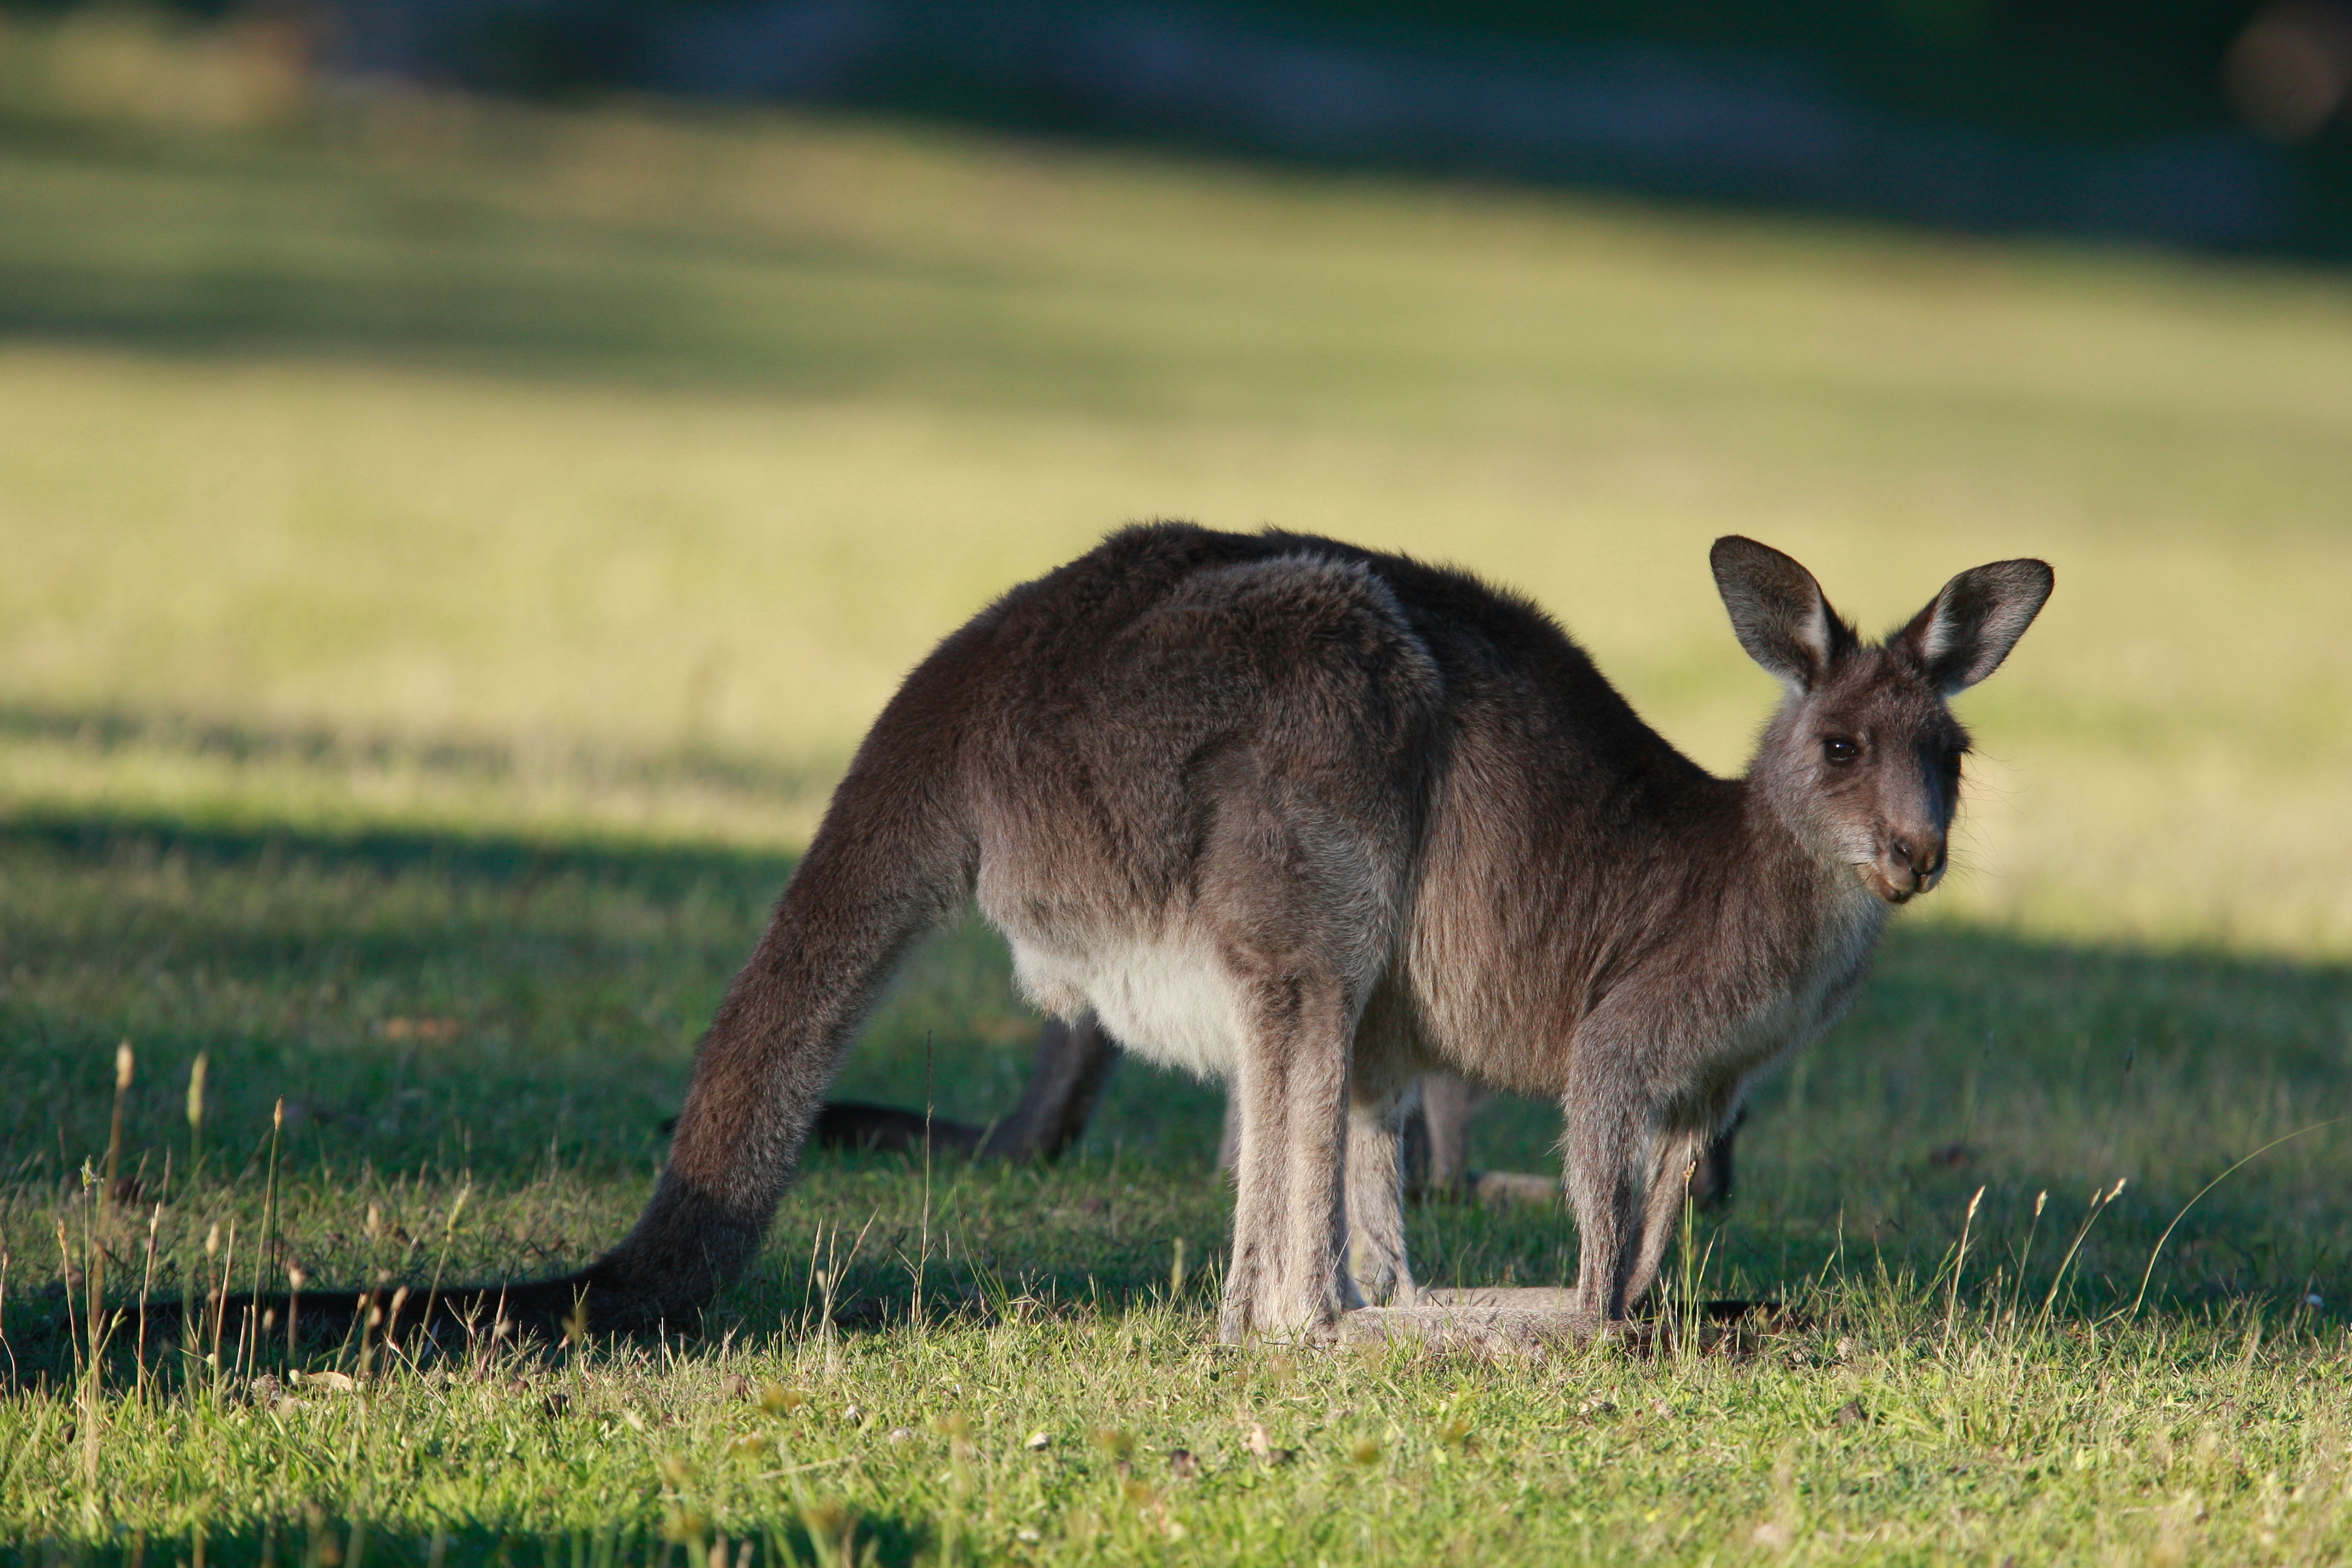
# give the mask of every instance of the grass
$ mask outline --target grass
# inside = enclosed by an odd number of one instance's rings
[[[92,1486],[73,1353],[55,1332],[56,1225],[116,1226],[111,1279],[138,1279],[152,1215],[159,1294],[206,1277],[205,1234],[261,1230],[273,1108],[283,1100],[277,1260],[324,1286],[567,1266],[618,1233],[646,1194],[691,1040],[786,866],[761,853],[391,834],[343,838],[84,820],[18,823],[3,839],[14,1171],[4,1215],[15,1374],[0,1532],[181,1554],[203,1533],[211,1563],[335,1549],[394,1561],[581,1551],[647,1560],[701,1529],[810,1559],[809,1518],[849,1520],[884,1560],[1072,1558],[1777,1557],[1959,1561],[2195,1552],[2224,1561],[2314,1561],[2345,1540],[2345,1395],[2343,1138],[2326,1130],[2273,1152],[2202,1200],[2158,1258],[2149,1310],[2126,1311],[2158,1234],[2227,1161],[2311,1118],[2341,1071],[2341,1045],[2315,1048],[2311,1021],[2352,1016],[2352,974],[2337,967],[2084,948],[1928,927],[1901,930],[1856,1017],[1762,1095],[1729,1222],[1696,1233],[1699,1290],[1787,1294],[1817,1321],[1741,1359],[1572,1355],[1539,1368],[1405,1353],[1219,1352],[1207,1342],[1225,1201],[1206,1170],[1214,1098],[1129,1064],[1081,1156],[1051,1173],[820,1155],[786,1206],[769,1257],[698,1338],[542,1360],[464,1355],[377,1370],[353,1393],[297,1380],[275,1346],[221,1374],[152,1348],[145,1383],[118,1345]],[[848,1081],[911,1100],[929,1073],[941,1111],[980,1117],[1010,1104],[1019,1012],[980,932],[944,935],[877,1018]],[[1571,1237],[1549,1211],[1429,1205],[1412,1216],[1418,1267],[1435,1282],[1554,1282],[1572,1266]],[[139,1041],[122,1165],[142,1190],[111,1222],[82,1194],[81,1162],[105,1149],[116,1033]],[[1551,1131],[1531,1107],[1481,1122],[1483,1161],[1537,1165]],[[206,1175],[190,1184],[184,1085],[197,1050],[207,1053]],[[362,1373],[350,1338],[311,1343],[295,1366]],[[2068,1241],[2116,1174],[2131,1178],[2060,1278]],[[1986,1188],[1957,1295],[1943,1269],[1977,1187]],[[828,1344],[811,1257],[839,1261]],[[1297,1458],[1268,1466],[1246,1447],[1257,1425]],[[801,1402],[777,1413],[755,1398],[771,1383]]]
[[[2347,1552],[2347,1053],[2352,1053],[2352,905],[2342,891],[2352,671],[2339,652],[2352,449],[2352,294],[2332,275],[1633,208],[1535,194],[1198,164],[861,122],[625,106],[566,114],[280,80],[256,38],[84,18],[0,35],[0,1550],[29,1559],[362,1562],[877,1561],[2331,1561]],[[408,1363],[346,1339],[203,1360],[116,1342],[97,1381],[61,1324],[67,1276],[167,1292],[268,1254],[324,1288],[567,1266],[611,1241],[646,1194],[693,1045],[857,733],[901,671],[961,615],[1130,515],[1320,529],[1459,560],[1538,595],[1664,731],[1712,766],[1733,767],[1771,694],[1729,638],[1700,564],[1707,537],[1733,527],[1796,551],[1867,625],[1905,615],[1954,569],[2011,552],[2052,558],[2060,593],[2009,667],[1966,704],[1986,753],[1952,882],[1899,924],[1855,1016],[1761,1090],[1727,1220],[1694,1228],[1675,1291],[1793,1300],[1813,1325],[1731,1356],[1567,1354],[1540,1366],[1414,1354],[1213,1349],[1208,1311],[1225,1227],[1213,1091],[1128,1063],[1080,1154],[1050,1173],[823,1155],[788,1200],[768,1255],[698,1336],[537,1360],[478,1352]],[[986,932],[961,926],[924,951],[845,1069],[842,1089],[982,1121],[1012,1104],[1033,1026]],[[1429,1205],[1411,1220],[1417,1271],[1438,1283],[1558,1282],[1574,1239],[1553,1213]],[[1479,1121],[1475,1163],[1542,1169],[1557,1118],[1511,1102]],[[103,1201],[117,1044],[130,1040],[119,1205]],[[200,1171],[185,1099],[207,1064]]]

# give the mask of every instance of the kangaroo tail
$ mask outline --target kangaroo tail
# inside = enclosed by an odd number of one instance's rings
[[[353,1329],[390,1342],[413,1331],[443,1340],[453,1331],[516,1342],[688,1323],[754,1257],[843,1056],[895,969],[922,935],[954,913],[971,891],[978,868],[978,846],[955,780],[956,732],[969,705],[952,673],[953,638],[904,686],[865,741],[751,958],[737,975],[698,1047],[691,1083],[656,1192],[633,1229],[614,1248],[583,1270],[559,1278],[507,1284],[457,1284],[421,1290],[240,1294],[149,1305],[148,1328],[167,1332],[202,1322],[240,1344],[260,1334]]]
[[[591,1323],[601,1332],[688,1321],[755,1255],[840,1060],[895,969],[922,935],[950,916],[971,892],[977,868],[977,844],[953,795],[949,745],[919,671],[867,737],[750,960],[739,973],[698,1048],[691,1082],[657,1189],[633,1230],[612,1251],[575,1277],[525,1286],[509,1298],[528,1311],[541,1304],[571,1313],[583,1299]]]

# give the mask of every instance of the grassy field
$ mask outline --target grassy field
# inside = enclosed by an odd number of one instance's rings
[[[92,21],[0,34],[0,1552],[208,1562],[1064,1561],[2321,1562],[2352,1550],[2351,1126],[2320,1125],[2199,1192],[2267,1142],[2343,1114],[2352,1037],[2352,671],[2341,634],[2352,564],[2352,289],[2338,278],[1039,146],[894,125],[618,107],[568,115],[279,81],[253,37],[180,40]],[[1867,626],[1900,618],[1958,567],[2028,552],[2057,564],[2059,594],[2008,668],[1964,705],[1985,757],[1951,880],[1899,926],[1856,1015],[1760,1092],[1731,1213],[1693,1230],[1675,1290],[1790,1299],[1813,1325],[1729,1356],[1566,1354],[1542,1365],[1208,1344],[1226,1198],[1209,1174],[1216,1092],[1129,1064],[1078,1158],[1049,1173],[824,1155],[787,1203],[768,1257],[698,1337],[557,1358],[372,1359],[351,1342],[202,1360],[119,1342],[100,1382],[62,1332],[63,1278],[169,1293],[257,1258],[331,1286],[565,1267],[617,1236],[648,1190],[694,1041],[863,725],[929,642],[1002,589],[1141,515],[1322,530],[1463,562],[1554,607],[1654,722],[1710,766],[1734,768],[1772,692],[1733,644],[1704,570],[1706,541],[1735,528],[1796,552]],[[843,1089],[982,1121],[1012,1104],[1034,1028],[985,931],[961,927],[926,949],[847,1068]],[[1418,1271],[1442,1283],[1558,1282],[1574,1237],[1553,1212],[1428,1205],[1412,1221]],[[1475,1163],[1542,1169],[1557,1126],[1542,1106],[1505,1104],[1477,1125]],[[95,1201],[126,1039],[122,1203]],[[198,1054],[208,1068],[201,1138],[184,1112]]]

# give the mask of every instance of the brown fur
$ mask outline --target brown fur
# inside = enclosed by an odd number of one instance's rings
[[[1439,1069],[1564,1104],[1569,1191],[1582,1240],[1576,1317],[1586,1332],[1621,1321],[1655,1276],[1693,1156],[1731,1121],[1753,1076],[1833,1020],[1850,1001],[1889,909],[1939,878],[1964,738],[1944,699],[1997,667],[2050,591],[2047,567],[2018,561],[1965,573],[1883,646],[1861,645],[1795,562],[1744,539],[1718,541],[1714,570],[1743,646],[1790,686],[1744,779],[1712,778],[1647,728],[1560,629],[1528,603],[1457,573],[1318,538],[1221,533],[1171,522],[1134,528],[982,611],[913,671],[866,737],[770,926],[709,1029],[659,1190],[629,1237],[578,1278],[525,1289],[561,1307],[584,1288],[592,1322],[604,1329],[688,1316],[754,1253],[840,1058],[888,974],[918,937],[971,897],[1012,941],[1022,982],[1049,1011],[1100,1023],[1133,1050],[1230,1078],[1241,1104],[1234,1238],[1220,1332],[1326,1333],[1347,1306],[1414,1298],[1402,1238],[1397,1120],[1416,1075]]]

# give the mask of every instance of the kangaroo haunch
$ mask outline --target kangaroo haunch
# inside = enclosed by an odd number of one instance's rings
[[[1581,1239],[1574,1324],[1587,1332],[1621,1321],[1655,1278],[1697,1149],[1729,1122],[1757,1073],[1830,1025],[1850,1003],[1889,910],[1939,880],[1967,741],[1946,700],[1997,668],[2052,591],[2045,563],[2013,560],[1963,572],[1883,644],[1862,643],[1794,560],[1736,535],[1714,544],[1713,573],[1742,647],[1788,687],[1744,778],[1714,778],[1646,726],[1559,626],[1527,601],[1455,572],[1319,538],[1135,526],[982,611],[915,668],[865,739],[764,934],[705,1035],[659,1188],[629,1237],[580,1275],[507,1291],[509,1310],[568,1312],[578,1297],[597,1329],[688,1319],[756,1252],[838,1063],[892,971],[919,937],[971,899],[1010,941],[1021,985],[1046,1011],[1073,1019],[1090,1010],[1122,1045],[1158,1060],[1229,1078],[1241,1108],[1234,1246],[1219,1333],[1324,1333],[1348,1307],[1413,1300],[1402,1240],[1397,1124],[1415,1076],[1438,1069],[1564,1104],[1567,1186]]]

